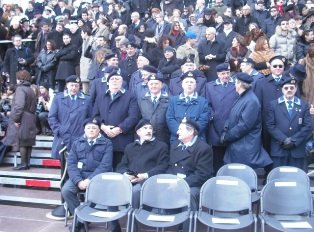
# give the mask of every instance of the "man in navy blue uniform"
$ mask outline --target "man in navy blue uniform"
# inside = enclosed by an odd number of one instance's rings
[[[123,79],[119,70],[115,70],[110,73],[107,80],[109,85],[107,90],[103,94],[97,95],[97,97],[93,109],[93,113],[94,117],[99,116],[102,122],[101,126],[101,130],[104,132],[105,136],[111,140],[113,144],[113,165],[114,171],[120,161],[123,155],[124,150],[127,144],[131,143],[134,139],[134,128],[138,122],[140,118],[140,112],[135,95],[128,91],[122,88]]]
[[[216,174],[220,167],[224,165],[223,159],[226,151],[226,146],[220,142],[221,134],[225,123],[229,116],[231,108],[238,97],[235,87],[234,81],[230,77],[230,65],[227,63],[223,63],[216,66],[218,78],[214,81],[207,83],[205,89],[205,97],[208,102],[210,111],[209,119],[210,121],[209,126],[209,130],[207,140],[210,145],[212,145],[213,153],[213,163],[214,173]]]
[[[73,144],[68,159],[68,170],[69,178],[62,188],[61,192],[68,206],[70,212],[73,216],[75,210],[80,204],[77,194],[80,191],[84,191],[87,187],[93,177],[101,173],[112,171],[112,145],[111,141],[100,134],[100,120],[95,118],[85,120],[84,125],[84,135],[76,139]],[[83,227],[82,223],[78,222],[75,226],[75,231],[80,231],[79,229]]]
[[[196,76],[193,70],[181,75],[183,92],[180,95],[172,97],[170,100],[166,116],[167,124],[170,130],[171,134],[170,142],[171,144],[178,139],[177,132],[180,124],[183,118],[192,119],[199,125],[199,136],[202,138],[206,138],[204,133],[208,123],[208,115],[209,113],[207,100],[200,96],[195,92],[196,86]]]
[[[62,141],[69,151],[74,140],[83,134],[83,129],[82,127],[84,120],[90,116],[92,108],[90,102],[90,97],[86,95],[80,91],[80,85],[81,81],[79,77],[75,75],[71,75],[66,80],[66,85],[67,89],[62,93],[57,94],[54,98],[49,112],[48,119],[49,124],[53,132],[54,138],[52,148],[52,158],[60,158],[59,152],[61,148]]]
[[[306,140],[311,132],[311,122],[310,109],[308,103],[300,99],[295,96],[297,89],[297,83],[296,79],[288,79],[281,84],[283,96],[273,101],[269,104],[266,116],[266,125],[271,137],[271,150],[270,154],[273,161],[273,167],[286,166],[292,166],[304,169],[306,153]]]

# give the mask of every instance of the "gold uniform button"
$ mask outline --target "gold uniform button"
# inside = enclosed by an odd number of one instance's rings
[[[292,130],[292,127],[288,128],[291,130]]]
[[[177,166],[177,164],[173,165],[176,166]]]

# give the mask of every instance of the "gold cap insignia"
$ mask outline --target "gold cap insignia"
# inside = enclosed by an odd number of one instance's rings
[[[193,77],[193,73],[191,72],[189,72],[188,75],[189,77]]]
[[[189,58],[188,57],[186,62],[191,62],[193,61]]]
[[[91,121],[95,124],[97,124],[97,120],[95,119],[94,119]]]
[[[120,70],[117,70],[117,74],[120,75],[121,74]]]
[[[284,62],[286,62],[286,58],[282,58],[282,62],[286,63]]]
[[[248,61],[246,57],[245,59],[244,57],[243,62],[247,62]]]
[[[76,82],[80,82],[80,79],[78,78],[76,78]]]
[[[114,57],[117,58],[118,58],[117,54],[116,53]]]
[[[155,75],[151,75],[150,79],[153,80],[157,79],[156,78],[156,76]]]
[[[186,117],[185,116],[182,120],[182,123],[186,123],[187,121]]]
[[[292,84],[296,84],[296,80],[294,79],[293,79],[289,82]]]

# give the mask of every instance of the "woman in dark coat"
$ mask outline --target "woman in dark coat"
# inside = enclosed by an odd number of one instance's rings
[[[182,45],[186,42],[185,32],[184,31],[181,27],[180,23],[177,21],[173,21],[171,27],[171,31],[170,29],[169,35],[174,41],[175,42],[174,47],[176,48]]]
[[[9,146],[14,146],[19,147],[21,158],[21,164],[14,168],[14,170],[25,170],[30,168],[30,161],[32,149],[32,146],[35,145],[35,140],[37,131],[36,126],[36,118],[35,114],[36,108],[36,97],[34,91],[30,88],[31,84],[31,77],[30,73],[25,70],[22,70],[16,73],[17,80],[17,84],[15,93],[13,99],[11,111],[9,118],[9,123],[6,136],[3,140],[3,144]]]
[[[36,84],[39,86],[44,83],[48,83],[50,88],[54,89],[55,82],[56,68],[56,64],[55,55],[57,51],[55,49],[55,42],[52,40],[47,40],[43,50],[39,53],[37,60],[38,73],[37,80]]]
[[[150,64],[157,68],[159,64],[159,62],[163,57],[164,59],[164,49],[167,45],[168,46],[174,47],[174,42],[172,38],[168,35],[164,35],[160,37],[157,44],[157,47],[152,50],[152,56],[150,60]]]

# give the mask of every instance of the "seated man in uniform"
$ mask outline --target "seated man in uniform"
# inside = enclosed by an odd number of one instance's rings
[[[95,119],[86,119],[84,123],[84,135],[76,139],[72,145],[70,153],[68,157],[68,170],[69,178],[62,188],[61,193],[67,204],[70,212],[73,216],[75,210],[80,204],[77,193],[86,189],[91,179],[98,174],[106,172],[112,171],[112,145],[111,141],[100,134],[100,120],[93,118]],[[75,231],[84,231],[84,223],[78,222],[75,226]]]

